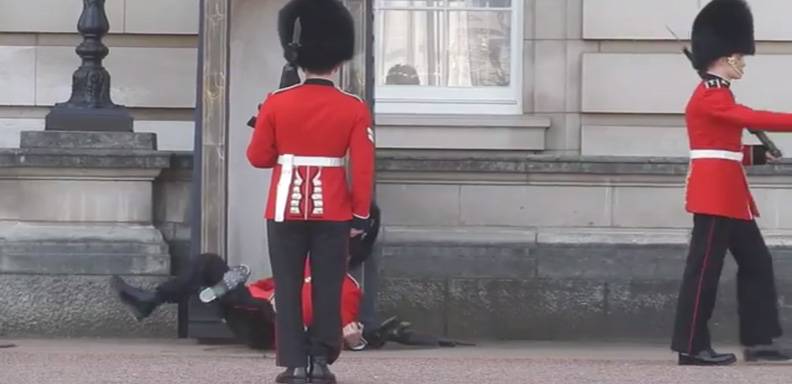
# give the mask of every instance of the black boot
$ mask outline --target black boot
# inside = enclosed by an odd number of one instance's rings
[[[746,362],[784,362],[792,360],[792,351],[790,348],[782,347],[774,343],[772,344],[751,346],[744,348],[744,358]]]
[[[311,357],[311,365],[309,375],[311,380],[310,382],[314,384],[336,384],[336,378],[334,374],[330,371],[328,362],[326,358],[322,356]]]
[[[735,355],[731,353],[717,353],[711,347],[694,354],[679,353],[678,365],[685,365],[708,366],[730,365],[736,362],[737,360]]]
[[[295,368],[288,368],[284,371],[276,376],[276,383],[285,384],[302,384],[309,383],[308,376],[305,367],[299,367]]]
[[[141,321],[150,315],[156,307],[160,305],[162,301],[155,292],[149,291],[131,286],[118,276],[113,276],[110,282],[111,286],[118,294],[120,299],[132,312],[137,320]]]

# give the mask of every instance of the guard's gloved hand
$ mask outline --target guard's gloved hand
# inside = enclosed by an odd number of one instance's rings
[[[247,123],[248,126],[252,128],[255,128],[256,123],[257,119],[258,111],[257,114],[251,117]],[[258,104],[257,109],[255,110],[259,111],[261,109],[261,105],[263,104]]]
[[[350,237],[365,236],[371,226],[371,219],[367,218],[363,219],[355,216],[352,221],[351,228]]]

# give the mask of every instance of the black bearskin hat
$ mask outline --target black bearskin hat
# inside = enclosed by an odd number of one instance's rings
[[[278,22],[279,36],[286,60],[291,62],[308,71],[318,73],[328,72],[338,65],[352,58],[354,54],[354,21],[348,9],[338,0],[292,0],[280,10]],[[298,44],[295,48],[296,55],[289,54],[295,30],[295,23],[299,18],[300,34]]]
[[[755,51],[753,16],[749,6],[744,0],[713,0],[700,11],[693,24],[692,31],[692,59],[694,68],[700,72],[706,71],[709,66],[717,59],[735,54],[753,55]]]
[[[373,201],[370,208],[370,226],[364,236],[357,236],[350,239],[349,246],[350,259],[348,265],[348,269],[352,270],[358,267],[370,257],[373,251],[373,248],[379,234],[381,219],[380,209]]]

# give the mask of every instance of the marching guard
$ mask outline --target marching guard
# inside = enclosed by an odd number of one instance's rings
[[[717,353],[712,348],[707,324],[713,311],[724,258],[727,250],[731,251],[738,265],[737,282],[741,340],[746,361],[790,360],[792,355],[773,342],[781,333],[772,260],[756,222],[759,213],[750,192],[744,169],[744,165],[758,165],[772,159],[765,146],[746,146],[741,143],[743,130],[792,131],[792,114],[758,111],[737,103],[730,89],[731,82],[742,78],[745,66],[743,56],[755,54],[753,19],[750,8],[744,0],[714,0],[703,8],[694,21],[692,33],[692,52],[685,51],[703,80],[695,89],[686,107],[685,115],[691,151],[686,196],[686,209],[694,215],[694,226],[677,307],[672,349],[679,353],[679,365],[726,365],[736,362],[735,354]]]
[[[292,0],[279,13],[279,33],[286,59],[302,69],[306,78],[303,83],[271,92],[261,105],[247,153],[249,161],[256,168],[273,168],[266,214],[271,266],[278,295],[276,325],[277,365],[287,369],[276,377],[277,383],[335,383],[335,377],[328,368],[341,348],[342,330],[340,310],[341,289],[346,270],[349,236],[360,236],[368,227],[369,213],[373,190],[374,140],[368,107],[360,98],[343,92],[331,80],[341,65],[354,55],[354,23],[351,15],[339,0]],[[308,255],[312,279],[313,325],[304,330],[301,307],[301,293],[306,254]],[[345,157],[348,153],[351,161],[351,189],[347,184]]]

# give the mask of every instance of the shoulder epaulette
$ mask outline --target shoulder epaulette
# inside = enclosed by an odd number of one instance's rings
[[[336,88],[339,92],[343,94],[351,97],[355,99],[360,102],[364,102],[364,100],[360,97],[359,96],[345,91],[337,87]]]
[[[273,95],[285,92],[286,91],[292,90],[297,88],[303,85],[302,83],[299,83],[288,87],[282,88],[276,90],[271,92],[270,95]]]

